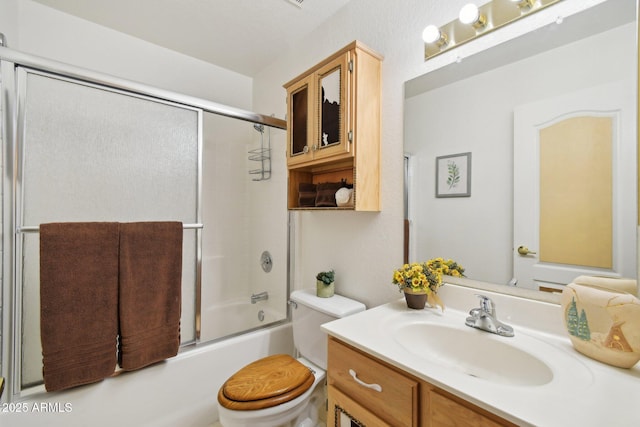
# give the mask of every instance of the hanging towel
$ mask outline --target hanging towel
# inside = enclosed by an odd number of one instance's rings
[[[119,318],[120,322],[120,365],[123,370],[135,370],[176,355],[180,344],[181,286],[183,225],[179,222],[140,222],[120,224]]]
[[[118,263],[119,223],[51,223],[40,225],[40,275],[41,337],[43,357],[43,374],[46,391],[54,391],[99,381],[111,375],[115,371],[118,327]]]

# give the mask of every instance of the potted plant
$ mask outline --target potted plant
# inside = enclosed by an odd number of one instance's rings
[[[335,291],[335,287],[334,282],[335,274],[334,270],[320,272],[316,276],[317,281],[316,292],[317,296],[325,298],[333,296]]]
[[[464,268],[456,262],[450,259],[445,261],[443,258],[436,258],[420,263],[416,263],[406,264],[401,268],[394,271],[393,276],[393,284],[397,285],[400,291],[404,293],[408,308],[423,309],[427,302],[432,306],[440,306],[444,311],[444,304],[437,294],[438,290],[442,284],[442,276],[447,275],[458,277],[464,277]]]

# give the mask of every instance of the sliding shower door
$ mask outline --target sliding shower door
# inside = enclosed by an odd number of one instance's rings
[[[39,262],[38,225],[50,222],[102,221],[132,222],[137,221],[178,221],[195,226],[184,231],[183,253],[181,338],[183,343],[195,341],[196,304],[199,274],[200,232],[197,225],[201,222],[199,205],[201,154],[202,110],[23,68],[18,71],[18,145],[16,149],[16,184],[15,188],[16,254],[15,278],[21,311],[21,354],[21,388],[41,383],[42,359],[40,339]]]

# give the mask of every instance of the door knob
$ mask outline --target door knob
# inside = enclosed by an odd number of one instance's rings
[[[525,255],[536,254],[536,252],[530,250],[525,246],[520,246],[517,248],[517,252],[521,255]]]

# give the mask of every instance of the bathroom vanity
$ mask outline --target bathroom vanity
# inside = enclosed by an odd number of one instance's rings
[[[345,426],[344,419],[359,421],[365,425],[432,426],[458,426],[462,425],[485,426],[511,426],[515,425],[432,384],[356,349],[335,338],[329,338],[328,403],[328,425]]]
[[[514,327],[515,337],[505,337],[465,326],[465,319],[470,309],[478,307],[477,290],[449,284],[439,291],[447,306],[443,313],[440,309],[410,310],[401,299],[322,326],[329,335],[328,375],[328,425],[351,426],[351,421],[365,425],[430,426],[476,425],[481,426],[563,426],[640,425],[640,413],[637,409],[637,398],[640,394],[640,365],[628,370],[612,367],[585,357],[574,350],[563,328],[559,305],[483,291],[495,304],[498,319]]]

